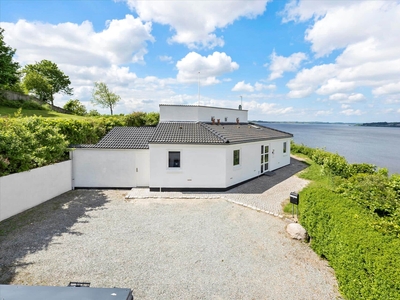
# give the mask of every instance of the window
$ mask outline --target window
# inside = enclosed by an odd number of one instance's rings
[[[240,150],[234,150],[233,153],[233,165],[235,166],[240,164]]]
[[[286,153],[287,151],[287,142],[284,142],[283,145],[283,153]]]
[[[225,117],[225,122],[227,122],[228,121],[228,117]]]
[[[169,168],[180,168],[180,152],[173,151],[169,151],[169,160],[168,164]]]

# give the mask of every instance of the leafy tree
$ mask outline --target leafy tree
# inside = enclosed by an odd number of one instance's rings
[[[17,50],[13,49],[5,44],[3,35],[4,29],[0,28],[0,89],[8,89],[13,86],[19,82],[19,75],[18,70],[20,66],[18,62],[13,61],[13,57],[16,51]]]
[[[101,115],[97,110],[93,109],[89,111],[88,115],[91,116],[101,116]]]
[[[58,67],[57,64],[47,60],[43,60],[34,64],[26,65],[23,71],[25,75],[23,82],[24,87],[30,92],[31,92],[38,96],[42,101],[49,102],[54,106],[54,94],[61,93],[69,95],[73,95],[73,90],[70,86],[71,82],[68,76],[63,73]]]
[[[94,88],[92,94],[92,103],[100,105],[104,108],[110,108],[111,115],[113,115],[113,107],[121,100],[120,96],[110,91],[106,84],[102,82],[95,82],[94,84]]]
[[[87,114],[86,107],[77,99],[71,99],[62,107],[65,109],[76,115],[83,116]]]

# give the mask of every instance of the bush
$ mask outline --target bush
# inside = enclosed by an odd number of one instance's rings
[[[300,222],[307,230],[311,238],[311,247],[321,256],[327,258],[330,264],[334,268],[342,293],[349,299],[397,299],[400,294],[400,246],[400,239],[393,236],[383,235],[372,226],[375,220],[369,213],[363,210],[353,201],[336,193],[328,188],[318,185],[311,185],[301,192],[300,215]]]
[[[306,229],[311,238],[311,247],[321,256],[327,259],[335,271],[341,291],[347,299],[399,299],[400,291],[400,228],[400,175],[394,175],[389,178],[387,169],[378,169],[374,166],[369,164],[347,164],[345,160],[337,154],[332,154],[320,149],[313,149],[303,146],[296,146],[291,148],[298,153],[309,153],[315,162],[311,162],[310,167],[299,176],[315,181],[300,192],[300,222]]]
[[[8,174],[20,172],[58,162],[64,160],[68,142],[58,129],[53,126],[40,117],[32,117],[28,118],[8,118],[0,119],[0,177]]]
[[[35,110],[44,110],[44,107],[40,104],[34,101],[16,100],[8,100],[1,98],[0,99],[0,106],[2,106],[14,108],[21,108]]]

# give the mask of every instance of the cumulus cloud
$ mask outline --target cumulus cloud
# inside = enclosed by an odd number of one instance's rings
[[[311,21],[311,26],[305,31],[305,40],[309,42],[316,57],[329,55],[334,51],[339,51],[334,63],[318,65],[308,69],[303,69],[286,85],[290,88],[289,97],[304,97],[316,93],[326,95],[351,92],[360,87],[369,88],[377,96],[398,93],[398,79],[400,75],[400,26],[393,26],[400,18],[400,1],[318,1],[318,5],[311,1],[301,1],[292,1],[286,5],[284,12],[284,22],[292,21],[296,22]]]
[[[293,72],[297,71],[300,65],[303,60],[307,59],[307,58],[306,54],[301,52],[295,53],[287,57],[275,55],[277,54],[274,50],[270,57],[271,58],[271,62],[269,65],[269,69],[271,72],[270,77],[269,75],[269,80],[273,80],[282,77],[284,72]]]
[[[321,111],[317,111],[315,114],[315,116],[328,116],[333,114],[333,111],[331,110],[319,110]]]
[[[361,110],[357,109],[358,110],[350,109],[344,109],[346,110],[342,110],[340,113],[347,116],[352,116],[356,115],[358,116],[363,114],[363,112]]]
[[[329,96],[329,100],[338,101],[336,102],[343,103],[353,103],[363,101],[365,100],[365,96],[363,94],[359,93],[346,94],[344,93],[337,93]]]
[[[244,17],[251,19],[263,14],[266,8],[267,0],[229,1],[209,1],[203,0],[194,2],[192,1],[149,1],[127,0],[115,0],[127,2],[128,6],[138,14],[142,20],[156,22],[164,25],[168,25],[175,31],[175,35],[170,38],[170,42],[180,43],[192,48],[202,47],[211,48],[224,45],[223,38],[215,34],[215,30],[224,28],[240,18]]]
[[[146,47],[148,42],[153,42],[154,38],[151,34],[151,22],[143,23],[140,19],[135,18],[131,15],[126,15],[124,19],[108,21],[104,30],[100,32],[95,32],[92,23],[87,21],[80,24],[68,23],[53,24],[37,22],[29,22],[25,20],[20,20],[16,23],[11,23],[1,22],[0,27],[5,29],[4,36],[6,43],[17,49],[17,59],[22,63],[32,63],[43,59],[47,59],[59,64],[68,64],[84,66],[108,66],[112,64],[119,64],[135,62],[142,62],[147,51]]]
[[[239,92],[250,92],[266,90],[272,90],[276,88],[276,85],[272,84],[267,85],[257,82],[254,85],[254,86],[248,83],[246,83],[243,81],[239,82],[232,88],[232,91]]]
[[[231,57],[230,57],[224,53],[219,52],[215,52],[211,55],[206,56],[202,56],[195,52],[190,52],[183,58],[177,62],[176,66],[178,70],[177,80],[180,82],[196,82],[200,81],[200,85],[209,85],[219,83],[220,81],[217,77],[234,71],[238,69],[239,65],[235,62],[232,61]]]

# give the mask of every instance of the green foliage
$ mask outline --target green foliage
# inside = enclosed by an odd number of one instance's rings
[[[38,103],[34,101],[16,100],[8,100],[0,98],[0,106],[16,108],[30,109],[39,110],[44,110],[44,107]]]
[[[62,107],[65,109],[76,115],[78,115],[83,116],[87,114],[86,107],[77,99],[71,99]]]
[[[104,108],[110,108],[110,112],[112,116],[113,114],[113,109],[115,106],[120,100],[120,96],[110,91],[105,83],[101,82],[95,82],[94,84],[94,88],[92,92],[92,102],[93,104],[102,106]]]
[[[89,111],[88,116],[101,116],[101,114],[96,110],[93,109]]]
[[[53,105],[54,98],[54,94],[61,93],[68,95],[72,95],[73,90],[70,86],[71,83],[69,77],[62,72],[55,63],[47,60],[43,60],[37,63],[26,65],[22,72],[24,73],[23,84],[24,88],[29,92],[34,93],[41,100],[45,102],[49,102]]]
[[[399,299],[400,291],[400,228],[400,175],[394,175],[389,178],[387,169],[376,170],[375,166],[368,164],[347,164],[338,154],[332,154],[320,149],[312,149],[305,146],[293,145],[292,151],[298,153],[306,153],[314,160],[308,169],[299,176],[314,181],[300,193],[300,222],[307,230],[311,238],[311,246],[320,255],[326,258],[334,269],[343,295],[349,299]]]
[[[136,127],[145,126],[154,126],[158,124],[159,120],[159,113],[152,112],[148,113],[142,112],[134,112],[130,114],[125,116],[127,126],[132,126]]]
[[[19,75],[18,71],[19,67],[19,63],[14,61],[13,62],[13,57],[16,51],[16,50],[6,45],[3,34],[5,29],[0,28],[0,89],[4,89],[8,90],[19,82]]]
[[[20,172],[50,164],[55,163],[64,159],[67,145],[65,138],[59,131],[59,130],[50,124],[44,119],[40,117],[32,117],[30,118],[10,118],[0,119],[0,176],[6,175],[12,173]]]

